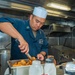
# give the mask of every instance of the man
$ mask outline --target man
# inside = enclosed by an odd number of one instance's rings
[[[32,14],[30,16],[29,20],[23,20],[11,18],[0,18],[0,30],[5,33],[6,33],[11,36],[11,58],[12,60],[17,59],[23,59],[27,58],[25,54],[27,54],[29,52],[30,55],[36,57],[41,60],[44,60],[44,57],[47,55],[48,51],[48,43],[45,36],[43,32],[40,28],[44,25],[46,19],[47,13],[46,9],[45,9],[42,7],[35,7]],[[18,40],[20,43],[19,47],[18,45],[15,40],[15,39],[19,39]]]

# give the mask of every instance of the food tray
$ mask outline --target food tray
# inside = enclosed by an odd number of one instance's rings
[[[12,67],[12,65],[13,63],[21,60],[9,60],[9,61],[7,61],[7,64],[8,64],[10,71],[12,75],[29,75],[29,67],[30,67],[30,65],[27,65],[27,66],[17,66],[17,67]],[[28,59],[25,59],[27,61]],[[21,59],[22,60],[22,59]]]

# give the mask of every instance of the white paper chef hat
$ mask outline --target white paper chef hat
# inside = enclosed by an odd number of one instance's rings
[[[33,15],[43,18],[46,18],[47,14],[47,12],[45,8],[41,7],[35,7],[33,11]]]

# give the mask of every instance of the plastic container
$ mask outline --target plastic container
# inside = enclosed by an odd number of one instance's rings
[[[65,67],[65,72],[63,73],[70,75],[75,75],[75,62],[68,62]]]
[[[56,68],[54,62],[54,58],[47,58],[45,62],[44,69],[44,75],[56,75]]]
[[[32,62],[32,64],[29,69],[29,75],[43,75],[43,66],[42,66],[40,61],[36,60]]]

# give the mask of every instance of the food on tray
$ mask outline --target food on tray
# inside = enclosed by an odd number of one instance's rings
[[[36,60],[36,58],[34,57],[32,57],[32,60]]]
[[[20,61],[22,65],[26,65],[26,61],[24,60],[22,60]]]
[[[23,59],[19,61],[14,62],[12,65],[12,67],[22,66],[31,65],[32,65],[32,61],[36,60],[35,56],[34,58],[33,56],[31,61],[29,58],[27,61]]]

